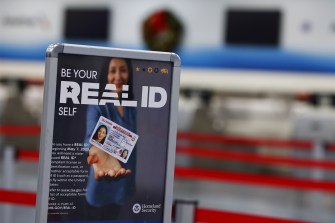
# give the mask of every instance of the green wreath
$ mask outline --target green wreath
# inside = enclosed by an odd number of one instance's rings
[[[143,33],[145,42],[150,50],[159,51],[175,51],[179,45],[181,41],[183,33],[183,27],[181,23],[177,17],[172,13],[166,10],[162,10],[156,12],[151,15],[144,21],[143,26]]]

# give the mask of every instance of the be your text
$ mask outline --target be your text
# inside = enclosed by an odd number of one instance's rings
[[[62,68],[61,71],[61,77],[72,77],[73,74],[75,78],[77,78],[84,79],[82,78],[91,79],[97,79],[97,71],[93,70],[89,70],[75,69],[68,69]]]

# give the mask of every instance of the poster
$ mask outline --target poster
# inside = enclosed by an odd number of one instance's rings
[[[68,54],[59,53],[58,59],[54,127],[50,178],[48,212],[48,223],[73,222],[128,222],[163,222],[164,198],[168,145],[170,107],[171,99],[172,63],[168,62]],[[127,155],[120,155],[127,149]]]

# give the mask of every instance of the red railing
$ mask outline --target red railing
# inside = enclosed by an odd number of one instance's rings
[[[175,166],[175,176],[179,178],[188,179],[213,181],[222,182],[241,183],[246,184],[267,186],[280,188],[284,188],[304,190],[315,190],[327,192],[335,192],[335,182],[333,181],[316,180],[306,179],[299,179],[288,177],[280,177],[263,175],[259,174],[255,174],[237,173],[229,171],[216,170],[200,168],[195,168],[181,167]],[[38,161],[38,152],[34,151],[26,151],[18,150],[17,155],[18,160],[32,161]],[[192,151],[195,148],[184,147],[177,147],[177,154],[185,154],[185,151],[190,154],[194,155],[193,151],[197,156],[202,154],[205,150],[201,149],[200,152],[196,150]],[[207,155],[211,156],[210,158],[220,159],[224,159],[227,157],[221,155],[228,155],[223,151],[215,151],[214,153],[208,152]],[[325,167],[334,169],[334,164],[328,166],[328,161],[319,161],[315,163],[311,161],[313,165],[309,166],[321,168]],[[232,157],[228,157],[229,160]],[[233,157],[234,161],[236,159]],[[245,158],[243,155],[243,159]]]
[[[200,133],[182,132],[178,132],[177,136],[178,140],[186,140],[196,142],[202,142],[219,144],[228,145],[234,145],[254,147],[265,146],[273,148],[292,149],[298,149],[309,150],[313,148],[313,142],[308,140],[285,140],[279,139],[257,138],[248,137],[232,136],[220,135]]]
[[[249,163],[271,165],[281,165],[298,167],[307,168],[319,168],[332,170],[335,169],[335,161],[321,160],[310,159],[304,158],[298,158],[284,157],[269,155],[263,155],[234,151],[229,151],[222,149],[217,149],[202,147],[195,147],[183,146],[177,145],[177,153],[180,154],[197,157],[213,159],[220,160],[229,160]]]
[[[235,173],[236,172],[218,170],[199,168],[177,167],[175,169],[175,177],[184,179],[197,180],[204,180],[220,182],[226,182],[243,184],[254,185],[258,185],[270,187],[285,188],[301,190],[314,190],[326,192],[335,192],[335,182],[333,181],[312,180],[308,179],[300,179],[285,177],[269,176],[257,174]]]
[[[0,203],[6,203],[18,205],[31,206],[35,206],[36,204],[36,193],[32,192],[15,191],[13,190],[0,189]]]
[[[196,211],[196,216],[195,218],[196,222],[207,223],[312,223],[310,222],[301,221],[295,220],[283,219],[279,218],[263,216],[259,216],[247,214],[244,214],[232,212],[217,210],[206,209],[202,208],[197,208]]]
[[[23,161],[27,161],[38,162],[39,160],[39,152],[37,151],[30,151],[22,149],[18,150],[17,150],[16,154],[16,158],[19,160]]]
[[[40,134],[40,130],[41,132],[40,126],[32,125],[14,126],[16,125],[1,125],[0,128],[0,135],[22,135],[39,136]]]
[[[257,174],[236,173],[228,171],[199,168],[179,167],[175,167],[175,177],[178,178],[196,180],[207,180],[212,181],[267,186],[279,188],[287,188],[301,190],[314,190],[335,193],[335,182],[331,181],[304,179],[300,179],[285,177],[268,176]],[[270,165],[282,165],[306,168],[319,168],[332,170],[335,169],[335,162],[327,160],[315,160],[303,158],[280,157],[271,155],[263,155],[220,149],[201,147],[191,147],[177,145],[177,154],[219,160],[230,160],[234,161]],[[240,137],[179,132],[177,137],[179,141],[183,141],[202,142],[227,145],[235,145],[251,147],[264,146],[274,148],[312,150],[315,143],[305,140],[284,140],[257,138]],[[196,208],[196,222],[210,223],[223,222],[235,222],[233,223],[246,222],[251,223],[255,222],[260,223],[264,222],[279,223],[308,223],[306,222],[275,218],[271,217],[259,216],[200,208]],[[32,192],[25,192],[0,189],[0,203],[6,203],[19,205],[36,206],[36,194]],[[40,126],[0,126],[0,134],[5,135],[23,135],[40,136]],[[17,160],[37,162],[39,155],[38,151],[30,151],[19,149],[16,154]],[[335,151],[335,144],[328,144],[325,148],[329,151]]]

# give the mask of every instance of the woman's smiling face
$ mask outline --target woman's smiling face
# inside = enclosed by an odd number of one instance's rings
[[[117,93],[121,93],[122,91],[122,87],[123,85],[127,85],[129,80],[129,72],[126,60],[118,58],[113,58],[109,63],[107,80],[109,84],[114,84],[116,87],[116,91]]]
[[[100,141],[106,137],[107,132],[105,128],[103,127],[102,127],[98,130],[97,139],[99,141]]]

